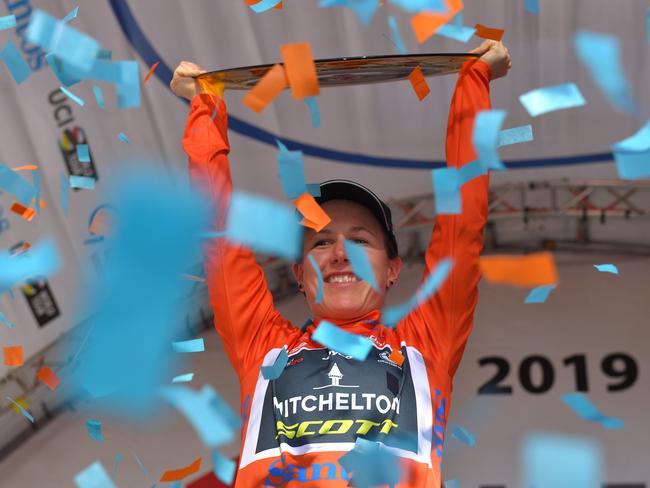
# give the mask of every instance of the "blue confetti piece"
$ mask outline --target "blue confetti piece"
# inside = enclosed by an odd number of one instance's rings
[[[650,120],[648,120],[635,134],[616,143],[611,146],[614,151],[635,152],[642,152],[650,150]]]
[[[458,480],[454,479],[450,480],[446,480],[444,483],[444,487],[447,488],[461,488],[460,482]]]
[[[13,329],[14,327],[14,326],[0,310],[0,322],[4,323],[9,329]]]
[[[443,13],[447,11],[447,7],[443,1],[444,0],[389,0],[394,4],[408,12],[415,13],[425,10],[429,12]]]
[[[88,71],[92,68],[101,45],[92,38],[41,10],[36,10],[32,15],[26,35],[28,41],[35,44],[69,64],[83,71]]]
[[[71,188],[82,189],[95,189],[95,179],[91,177],[71,175],[69,178],[69,183]]]
[[[63,86],[60,86],[59,89],[69,98],[76,103],[81,106],[84,106],[85,104],[84,100],[79,97],[67,89]]]
[[[112,471],[111,478],[114,480],[116,476],[117,472],[118,469],[123,459],[123,455],[120,453],[115,454],[114,466]]]
[[[34,170],[32,174],[33,185],[36,191],[35,196],[35,202],[40,202],[42,189],[41,186],[41,178],[40,171]],[[41,204],[35,205],[37,214],[41,214]]]
[[[502,110],[486,110],[478,112],[474,123],[472,140],[474,148],[478,156],[478,160],[488,168],[496,170],[502,170],[506,169],[499,157],[498,152],[498,145],[500,130],[506,116],[506,112]]]
[[[191,382],[194,376],[194,373],[186,373],[188,374],[184,374],[176,376],[172,379],[172,383]]]
[[[281,375],[288,361],[288,355],[286,349],[283,348],[279,353],[272,366],[261,366],[261,373],[264,379],[269,380],[273,380],[278,379]]]
[[[262,0],[257,3],[250,5],[250,9],[257,13],[261,13],[269,10],[273,8],[279,4],[283,0]]]
[[[442,168],[433,170],[432,169],[433,188],[436,211],[437,214],[459,214],[462,212],[460,191],[461,185],[459,171],[455,168]]]
[[[312,127],[319,128],[321,124],[320,110],[318,104],[317,97],[313,96],[303,98],[305,102],[308,107],[311,117]]]
[[[412,310],[416,308],[421,303],[437,292],[447,278],[453,266],[453,260],[446,258],[440,261],[433,271],[429,275],[414,296],[406,302],[396,306],[382,308],[382,322],[389,327],[393,327]]]
[[[8,40],[2,51],[0,51],[0,58],[4,63],[12,76],[16,84],[20,84],[26,80],[30,76],[31,72],[29,66],[21,55],[19,50],[11,40]]]
[[[397,49],[400,54],[407,54],[407,50],[403,41],[399,28],[397,21],[393,16],[387,16],[387,22],[392,34],[392,39],[394,42]]]
[[[0,30],[3,30],[12,28],[16,26],[16,19],[15,15],[7,15],[9,16],[4,16],[0,17]]]
[[[582,106],[586,105],[586,101],[575,83],[568,83],[535,89],[521,95],[519,100],[528,112],[530,116],[535,117],[549,112]]]
[[[86,144],[77,144],[76,147],[77,157],[80,163],[86,163],[90,162],[90,158],[88,145]]]
[[[141,101],[140,80],[137,61],[128,60],[117,63],[120,70],[120,78],[122,81],[116,85],[118,109],[140,107]]]
[[[633,114],[637,113],[636,105],[631,94],[630,84],[624,74],[620,59],[620,41],[614,36],[585,31],[580,31],[574,35],[574,47],[578,57],[588,70],[593,81],[605,95],[614,108],[620,111]]]
[[[14,196],[19,202],[25,206],[29,206],[36,193],[36,188],[23,178],[16,172],[4,165],[0,163],[0,189]]]
[[[551,292],[555,289],[557,285],[543,285],[532,289],[526,297],[524,302],[525,304],[538,303],[545,303]]]
[[[232,485],[237,466],[233,460],[223,457],[216,449],[212,454],[213,471],[216,477],[228,486]]]
[[[127,144],[131,143],[130,142],[129,138],[122,132],[121,131],[118,135],[118,139],[123,142]]]
[[[639,152],[628,152],[614,151],[614,157],[616,164],[618,174],[621,179],[630,179],[630,180],[646,178],[650,177],[650,149],[649,151]]]
[[[476,29],[467,26],[452,24],[449,23],[442,26],[436,31],[436,35],[438,35],[452,39],[461,42],[466,43],[472,38],[476,31]]]
[[[533,132],[532,125],[526,125],[517,127],[501,130],[499,134],[498,147],[532,141],[533,139]]]
[[[210,385],[205,385],[198,393],[184,386],[171,386],[162,388],[160,394],[164,399],[183,414],[197,432],[203,443],[207,448],[212,449],[218,446],[232,441],[241,425],[240,419]]]
[[[353,473],[352,479],[355,487],[362,488],[367,488],[387,485],[392,486],[396,485],[400,481],[401,475],[400,464],[397,457],[378,443],[357,437],[354,448],[339,459],[339,464],[344,467],[347,472]]]
[[[13,399],[7,395],[6,399],[10,401],[13,405],[19,409],[20,413],[32,423],[36,422],[35,421],[34,417],[21,405]]]
[[[459,425],[453,425],[452,430],[452,437],[465,444],[471,447],[476,447],[476,442],[474,434],[466,429]]]
[[[77,17],[79,9],[78,5],[64,17],[61,22],[64,24],[66,24]]]
[[[540,13],[539,0],[524,0],[524,6],[526,11],[531,13],[534,14],[538,14]]]
[[[10,252],[4,251],[0,251],[0,287],[11,286],[18,282],[26,281],[27,279],[39,276],[48,277],[52,276],[61,268],[61,260],[55,243],[51,240],[43,240],[18,257],[12,256]]]
[[[111,60],[112,58],[112,50],[100,49],[97,55],[97,59],[107,60]]]
[[[478,161],[474,161],[466,164],[459,169],[458,170],[460,178],[460,182],[461,186],[477,177],[487,174],[487,168]]]
[[[355,360],[364,361],[373,345],[373,343],[369,338],[344,331],[328,321],[322,320],[312,335],[312,339],[330,349],[345,355],[352,356]]]
[[[563,395],[562,399],[568,406],[572,408],[577,415],[582,419],[586,421],[595,422],[601,424],[604,428],[618,430],[624,428],[624,421],[615,417],[608,417],[599,412],[599,411],[590,401],[586,395],[577,392]]]
[[[77,488],[117,488],[102,465],[99,461],[96,461],[75,475],[74,480]]]
[[[101,108],[105,108],[105,103],[103,93],[100,87],[96,85],[92,87],[93,93],[95,97],[97,105]]]
[[[276,140],[279,150],[276,157],[278,165],[278,175],[281,185],[283,191],[289,200],[294,200],[307,191],[305,179],[303,160],[303,155],[302,151],[289,151],[285,145],[280,141]]]
[[[60,195],[61,207],[66,217],[68,216],[69,210],[70,183],[68,178],[62,171],[60,174]]]
[[[175,352],[186,353],[202,352],[205,350],[204,339],[202,338],[197,339],[175,342],[172,343],[172,348]]]
[[[368,25],[379,7],[379,0],[320,0],[319,7],[323,8],[336,7],[346,7],[354,11],[363,25]]]
[[[226,235],[231,241],[242,243],[260,252],[285,258],[294,261],[298,260],[302,252],[302,244],[303,228],[299,224],[293,207],[256,195],[243,192],[234,192],[232,196],[226,228]]]
[[[307,192],[312,196],[315,198],[321,197],[320,184],[316,183],[314,184],[307,184]]]
[[[344,244],[345,251],[355,275],[362,280],[368,282],[373,289],[380,292],[376,279],[374,271],[366,252],[363,246],[354,242],[345,239]]]
[[[318,283],[317,287],[317,291],[315,299],[315,303],[318,304],[322,303],[323,299],[324,290],[323,277],[322,273],[318,265],[312,255],[308,253],[308,259],[317,276]]]
[[[142,462],[136,454],[132,452],[132,454],[144,476],[147,477],[149,474],[148,470],[147,470]]]
[[[90,419],[85,422],[88,435],[93,440],[100,442],[104,442],[104,437],[102,431],[102,424],[100,420],[94,419]]]
[[[47,63],[57,78],[63,86],[68,87],[72,86],[77,83],[81,81],[81,78],[76,77],[70,74],[66,69],[66,65],[62,61],[58,59],[52,54],[48,54],[44,57]]]
[[[595,443],[586,440],[555,435],[539,434],[526,438],[522,449],[523,469],[523,479],[519,486],[542,488],[591,488],[601,486],[603,479],[602,467],[604,463],[602,451]]]
[[[613,264],[602,264],[593,266],[600,272],[604,272],[613,274],[617,274],[619,273],[617,267]]]

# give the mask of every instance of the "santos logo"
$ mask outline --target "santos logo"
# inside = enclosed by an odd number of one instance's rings
[[[264,483],[263,487],[272,486],[285,486],[286,482],[292,481],[305,482],[324,480],[350,480],[351,476],[346,471],[343,467],[338,464],[329,463],[315,464],[307,466],[299,466],[294,464],[286,465],[284,457],[273,462],[269,468],[269,473]]]

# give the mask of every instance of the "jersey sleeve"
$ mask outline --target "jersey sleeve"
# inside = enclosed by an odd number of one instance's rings
[[[461,189],[462,213],[457,215],[437,215],[425,258],[424,280],[442,258],[451,257],[455,263],[446,281],[437,293],[410,313],[398,326],[421,346],[448,365],[448,373],[452,378],[458,366],[473,324],[473,317],[478,298],[477,286],[480,279],[478,261],[483,245],[483,232],[487,217],[489,181],[487,175],[482,175],[464,184]],[[459,75],[450,109],[446,140],[446,160],[449,167],[459,168],[476,159],[472,141],[472,134],[475,117],[479,111],[490,109],[489,89],[490,67],[484,62],[480,60],[466,63]]]
[[[224,237],[208,239],[203,247],[205,272],[211,306],[217,331],[223,342],[231,363],[240,376],[250,367],[258,366],[268,349],[280,345],[299,332],[275,310],[272,297],[268,289],[263,271],[256,261],[254,254],[247,248],[230,242]],[[214,231],[224,230],[228,205],[233,188],[228,160],[229,146],[227,134],[227,115],[225,102],[212,95],[200,94],[192,99],[183,140],[183,147],[188,156],[190,178],[194,186],[200,190],[214,206],[215,222]]]

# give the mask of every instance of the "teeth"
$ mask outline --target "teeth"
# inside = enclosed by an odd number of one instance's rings
[[[345,283],[356,282],[357,280],[355,276],[353,275],[335,275],[337,276],[330,277],[328,281],[328,282],[333,283]]]

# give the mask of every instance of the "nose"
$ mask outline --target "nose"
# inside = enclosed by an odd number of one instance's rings
[[[336,238],[335,245],[333,246],[332,259],[332,263],[347,263],[348,259],[345,250],[344,242],[345,240],[344,236],[341,235]]]

